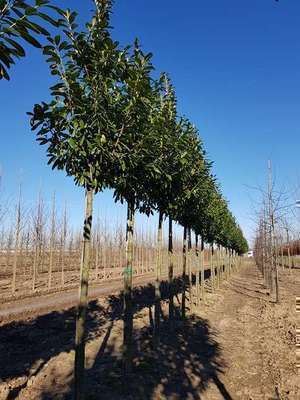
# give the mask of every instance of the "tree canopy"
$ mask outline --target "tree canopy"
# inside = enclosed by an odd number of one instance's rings
[[[207,241],[231,248],[240,253],[247,251],[247,245],[240,228],[230,211],[212,171],[212,163],[207,157],[197,129],[188,119],[178,115],[175,90],[167,74],[162,74],[157,80],[153,76],[152,54],[143,52],[137,40],[132,46],[123,47],[112,39],[110,25],[111,1],[101,0],[97,4],[93,18],[84,31],[78,31],[75,12],[60,10],[60,24],[64,27],[62,36],[48,37],[48,44],[42,48],[52,73],[58,80],[51,88],[52,101],[35,105],[31,118],[32,129],[37,131],[37,141],[47,146],[48,162],[54,168],[64,169],[68,175],[73,176],[76,184],[83,186],[91,185],[96,192],[107,187],[114,189],[116,201],[130,200],[142,211],[149,213],[153,210],[159,211],[193,230]]]

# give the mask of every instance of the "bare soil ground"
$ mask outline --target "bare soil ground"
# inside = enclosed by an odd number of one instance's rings
[[[198,307],[193,306],[184,322],[177,317],[171,327],[167,318],[167,305],[166,300],[162,307],[161,342],[154,350],[152,338],[152,323],[154,292],[151,284],[136,289],[134,294],[136,306],[134,324],[135,347],[133,373],[131,379],[124,382],[122,378],[121,346],[122,342],[122,302],[119,294],[102,296],[90,302],[88,317],[87,360],[87,400],[103,399],[108,400],[190,400],[194,399],[209,400],[235,399],[246,400],[269,400],[273,399],[300,400],[300,387],[296,367],[296,326],[300,327],[295,308],[295,297],[300,295],[300,270],[293,270],[290,276],[286,270],[280,274],[281,302],[277,305],[270,303],[261,276],[253,264],[246,264],[236,273],[215,294],[207,293],[205,301]],[[13,322],[3,322],[0,331],[0,399],[40,400],[53,399],[72,399],[72,391],[74,351],[73,346],[75,308],[70,308],[35,316],[28,316]],[[178,293],[175,305],[179,306],[180,297]],[[167,295],[164,287],[163,296]]]
[[[58,292],[51,293],[42,293],[39,295],[36,293],[29,297],[19,298],[1,303],[0,301],[0,326],[10,321],[23,320],[25,316],[28,317],[43,315],[50,311],[59,311],[76,305],[78,301],[78,283],[76,288],[65,288]],[[119,278],[97,284],[93,283],[89,285],[89,299],[92,300],[115,293],[118,293],[122,288],[123,280]],[[154,274],[145,274],[141,276],[136,276],[132,279],[135,285],[143,285],[154,281]]]

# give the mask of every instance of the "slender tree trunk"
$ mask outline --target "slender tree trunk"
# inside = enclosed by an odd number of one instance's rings
[[[99,230],[98,232],[99,227],[98,225],[97,232],[96,243],[96,247],[95,264],[95,276],[96,280],[98,280],[99,272],[99,245],[100,247],[99,240]]]
[[[201,298],[204,302],[205,296],[205,262],[204,245],[204,241],[202,236],[201,238]]]
[[[193,281],[192,268],[191,250],[192,246],[191,229],[192,228],[188,228],[187,231],[187,245],[188,249],[187,256],[187,262],[188,272],[189,278],[188,276],[189,284],[189,289],[190,297],[189,299],[190,305],[191,310],[193,306],[193,284],[192,279]]]
[[[197,306],[199,306],[200,294],[200,269],[198,245],[198,236],[195,232],[195,249],[196,267],[196,300]]]
[[[230,253],[230,249],[227,249],[227,278],[229,281],[230,275],[230,266],[231,262]]]
[[[103,240],[103,280],[105,281],[107,277],[107,272],[106,274],[107,266],[107,246],[105,242]]]
[[[221,268],[222,264],[221,253],[221,248],[219,244],[218,246],[218,264],[217,268],[218,280],[218,288],[220,288],[221,284]]]
[[[143,249],[142,240],[139,246],[139,263],[140,271],[140,275],[143,275]]]
[[[76,324],[75,349],[75,400],[84,400],[84,384],[85,362],[85,324],[87,307],[88,285],[89,271],[90,267],[91,243],[92,214],[93,210],[93,196],[94,194],[92,188],[87,188],[85,194],[85,216],[83,230],[83,242],[81,262],[80,275],[79,302],[77,311]]]
[[[219,275],[220,281],[220,285],[221,285],[223,277],[223,248],[224,247],[220,246],[219,253],[219,258],[220,262],[219,269],[220,267],[219,271],[220,277]]]
[[[65,207],[63,217],[62,235],[61,238],[61,285],[64,286],[65,282],[64,266],[65,262],[65,255],[66,247],[67,227],[67,213],[66,204]],[[91,266],[91,262],[90,260],[90,264]],[[92,259],[91,255],[90,258]]]
[[[263,277],[266,284],[266,275],[265,260],[265,247],[263,244],[262,253],[262,269]],[[263,232],[263,242],[264,240],[264,230]]]
[[[275,302],[278,303],[279,301],[279,282],[278,269],[277,258],[276,260],[275,269],[274,273],[275,285]]]
[[[15,294],[16,288],[16,283],[17,267],[18,259],[19,247],[20,237],[21,217],[21,188],[20,188],[17,208],[16,219],[15,238],[14,255],[13,270],[12,289],[12,293]]]
[[[227,254],[227,249],[225,246],[224,251],[224,278],[226,282],[227,278],[227,261],[228,263],[227,257],[228,259]]]
[[[48,280],[48,289],[51,289],[52,282],[52,278],[53,262],[53,246],[51,242],[50,247],[50,256],[49,263]]]
[[[132,202],[128,202],[127,209],[127,217],[126,240],[126,266],[124,272],[124,318],[123,345],[124,367],[124,377],[128,376],[132,370],[132,345],[133,323],[132,295],[132,278],[133,256],[133,252],[134,214],[134,201],[130,201]]]
[[[173,277],[173,271],[174,267],[173,260],[173,225],[172,220],[169,216],[169,225],[168,246],[168,264],[169,268],[168,269],[169,291],[169,315],[170,325],[172,325],[172,323],[174,316],[174,298]]]
[[[37,273],[38,257],[38,251],[37,242],[35,245],[34,253],[33,270],[33,276],[32,287],[32,291],[34,292],[36,288]]]
[[[231,249],[228,249],[228,279],[230,278],[231,266]]]
[[[119,261],[118,267],[121,268],[122,268],[123,263],[122,252],[122,248],[120,245],[119,250],[119,259],[118,263]]]
[[[144,273],[144,242],[143,240],[141,247],[141,272],[143,276]]]
[[[64,284],[64,250],[62,241],[62,237],[61,239],[60,246],[60,255],[59,260],[61,276],[61,285],[63,288]]]
[[[214,265],[214,248],[212,243],[210,251],[211,255],[210,262],[211,278],[211,288],[213,294],[215,289],[214,284],[215,286],[215,281],[214,274],[215,276]]]
[[[219,285],[218,280],[218,265],[219,267],[218,259],[219,255],[218,257],[218,248],[216,248],[215,251],[215,262],[214,269],[215,285],[215,289],[218,289]]]
[[[135,267],[136,275],[137,276],[141,275],[140,274],[140,247],[138,243],[137,242],[139,238],[139,235],[136,231],[136,240],[135,238],[136,243],[134,256],[134,260],[136,264],[136,269]]]
[[[54,252],[55,238],[55,232],[56,226],[55,219],[56,215],[55,206],[55,192],[53,195],[52,206],[51,225],[50,247],[50,253],[48,277],[48,289],[52,289],[51,288],[52,277]]]
[[[279,286],[278,277],[278,262],[277,249],[277,245],[275,237],[275,228],[273,223],[272,225],[272,245],[273,265],[273,271],[274,289],[275,293],[274,294],[275,302],[278,303],[279,301]]]
[[[16,228],[15,237],[14,256],[13,265],[13,269],[12,288],[12,294],[14,295],[16,291],[16,279],[18,263],[19,243],[19,234],[18,227]]]
[[[155,295],[154,318],[154,339],[156,346],[159,342],[160,326],[160,311],[161,313],[160,306],[161,297],[160,284],[161,277],[162,259],[162,231],[163,215],[160,211],[159,216],[157,239],[157,255],[156,270],[155,291]]]
[[[10,262],[12,249],[13,241],[13,233],[11,229],[10,228],[10,232],[9,230],[6,246],[6,267],[8,271],[10,267]]]
[[[185,319],[186,315],[186,276],[187,256],[187,230],[186,226],[184,226],[183,239],[183,259],[182,266],[183,264],[182,273],[182,302],[181,306],[182,310],[182,318]]]
[[[24,271],[24,276],[26,273],[26,253],[23,258],[24,235],[20,235],[19,253],[20,260],[19,263],[20,267],[20,271]]]
[[[44,206],[43,201],[41,194],[41,192],[39,192],[38,200],[37,209],[34,219],[35,249],[34,256],[33,271],[33,275],[32,290],[35,291],[37,282],[38,270],[40,265],[41,259],[41,251],[43,239]]]
[[[222,255],[223,263],[222,261],[223,267],[223,274],[222,278],[223,280],[225,279],[226,281],[226,250],[223,246],[222,251]]]
[[[290,247],[288,242],[288,263],[289,273],[291,273],[291,269],[292,263],[291,265],[291,260]]]

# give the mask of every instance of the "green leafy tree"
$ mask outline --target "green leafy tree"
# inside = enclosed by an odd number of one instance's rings
[[[160,285],[162,262],[162,224],[164,215],[169,215],[176,193],[176,188],[174,184],[180,171],[181,152],[180,145],[180,132],[178,128],[176,102],[175,92],[170,80],[166,74],[162,74],[156,88],[157,92],[156,100],[151,117],[151,127],[155,133],[156,142],[151,147],[155,153],[154,158],[158,174],[153,175],[149,183],[150,196],[159,215],[158,228],[158,241],[157,245],[158,249],[158,254],[156,266],[155,297],[154,338],[157,344],[159,340],[160,312],[160,302],[161,298]],[[169,241],[168,245],[169,259],[168,273],[169,285],[169,315],[171,322],[173,317],[173,289],[172,285],[173,275],[173,261],[172,257],[173,249],[172,217],[169,217]]]
[[[113,41],[110,35],[109,18],[111,7],[111,1],[100,0],[97,5],[93,19],[87,26],[86,31],[77,31],[76,13],[71,11],[61,12],[64,22],[64,37],[58,36],[48,38],[49,43],[43,49],[52,74],[58,80],[51,88],[51,103],[36,104],[32,113],[30,112],[32,129],[37,131],[36,135],[39,143],[47,147],[48,164],[55,168],[63,170],[74,179],[75,184],[85,188],[85,217],[83,229],[83,244],[80,279],[80,296],[76,323],[75,356],[75,387],[76,399],[83,398],[85,340],[85,326],[90,258],[93,195],[97,192],[111,186],[114,178],[113,168],[121,147],[122,127],[119,123],[119,105],[122,97],[121,88],[123,76],[126,70],[126,49],[121,51],[117,42]]]
[[[176,215],[178,198],[182,195],[183,185],[182,187],[183,177],[189,174],[189,151],[187,151],[187,139],[188,135],[185,130],[182,121],[178,121],[177,114],[177,105],[175,91],[167,75],[163,74],[156,86],[157,91],[156,102],[153,108],[151,127],[155,133],[154,137],[156,142],[150,147],[154,153],[155,167],[158,173],[151,176],[148,186],[149,194],[152,200],[154,207],[159,212],[158,235],[158,253],[156,270],[155,293],[155,301],[154,336],[157,343],[159,336],[160,312],[160,305],[161,295],[160,291],[161,249],[162,225],[163,216],[169,216],[169,242],[168,246],[169,252],[169,316],[171,322],[173,315],[173,288],[172,284],[173,276],[173,269],[172,254],[173,248],[172,239],[173,219]]]
[[[176,208],[176,215],[175,219],[184,227],[183,262],[182,283],[183,281],[182,300],[182,315],[185,319],[186,284],[192,285],[187,278],[186,272],[187,258],[191,249],[189,244],[190,240],[190,232],[199,216],[205,209],[207,201],[207,182],[210,177],[210,163],[206,160],[202,142],[199,137],[197,130],[189,121],[183,119],[182,125],[185,141],[185,150],[182,155],[184,162],[184,167],[181,172],[179,183],[180,190],[178,191],[179,195],[175,200]],[[191,273],[189,277],[191,281]],[[199,214],[199,209],[201,210]]]
[[[148,180],[158,172],[155,163],[151,149],[154,141],[154,133],[151,129],[151,120],[152,106],[154,99],[154,90],[151,75],[153,68],[151,61],[152,54],[144,54],[136,40],[131,56],[128,61],[128,66],[122,92],[122,109],[120,113],[122,121],[122,150],[119,154],[114,167],[115,175],[113,184],[115,201],[126,201],[127,205],[126,256],[126,266],[124,272],[124,338],[123,342],[124,366],[125,375],[131,372],[132,364],[132,340],[133,318],[132,291],[133,234],[134,230],[134,216],[137,209],[150,215],[151,209],[151,199],[148,192]]]

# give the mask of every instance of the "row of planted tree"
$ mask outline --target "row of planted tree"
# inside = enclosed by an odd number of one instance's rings
[[[155,212],[158,216],[154,336],[159,339],[160,307],[160,284],[162,265],[163,220],[168,217],[168,240],[169,318],[173,320],[173,222],[183,225],[183,241],[181,281],[182,302],[181,307],[183,319],[186,311],[186,288],[192,283],[188,265],[193,231],[195,236],[195,251],[198,255],[198,243],[201,238],[201,250],[206,242],[213,250],[216,246],[226,250],[227,257],[233,258],[247,250],[247,243],[221,192],[218,184],[211,170],[212,163],[207,158],[197,128],[186,118],[178,115],[175,90],[166,72],[156,78],[151,54],[143,51],[137,39],[132,45],[122,46],[111,37],[110,17],[112,4],[110,0],[96,0],[93,17],[83,29],[78,26],[76,13],[69,10],[64,11],[44,1],[36,1],[36,7],[27,10],[24,2],[27,28],[41,35],[46,34],[30,22],[30,16],[36,13],[37,7],[44,6],[58,14],[60,18],[46,18],[55,27],[56,33],[45,35],[47,43],[41,47],[54,80],[50,93],[51,101],[37,103],[29,114],[32,129],[36,134],[37,141],[46,148],[48,160],[53,169],[63,170],[74,179],[75,184],[85,188],[85,217],[83,233],[80,281],[80,295],[76,327],[75,360],[75,376],[76,398],[82,398],[85,344],[84,340],[88,285],[91,260],[91,238],[94,194],[109,188],[113,190],[115,202],[127,203],[126,245],[125,265],[123,270],[124,282],[124,374],[130,373],[132,362],[132,342],[133,320],[132,288],[135,215],[138,211],[149,215]],[[13,51],[9,56],[14,58],[20,50],[11,39],[7,41]],[[18,22],[10,31],[13,36],[18,36]],[[45,19],[45,15],[39,11],[37,16]],[[196,265],[204,265],[197,260]]]
[[[39,295],[43,292],[65,290],[78,285],[81,253],[81,232],[78,228],[74,229],[69,218],[70,211],[66,204],[59,213],[55,193],[52,197],[51,206],[40,191],[36,204],[31,207],[25,205],[20,194],[16,204],[2,201],[2,210],[0,238],[0,298],[7,301],[13,298],[22,297],[29,295]],[[109,280],[121,279],[123,275],[123,266],[126,260],[126,247],[125,232],[120,219],[114,224],[108,222],[107,217],[102,220],[97,216],[94,224],[91,243],[90,282],[95,283],[103,283]],[[135,230],[133,254],[133,276],[147,278],[152,277],[156,269],[157,243],[156,234],[153,229],[156,218],[150,216],[143,219],[140,225],[138,223]],[[199,275],[202,266],[208,275],[213,277],[212,268],[222,264],[226,264],[224,251],[218,246],[212,246],[204,243],[200,252],[201,266],[198,262]],[[173,243],[172,260],[174,275],[180,276],[182,267],[182,241],[179,236],[180,232],[176,228],[172,238]],[[162,276],[167,276],[168,260],[168,239],[164,237],[161,251],[162,263]],[[191,264],[196,267],[198,256],[196,257]],[[192,268],[196,277],[196,269]],[[200,285],[204,284],[203,278]]]
[[[268,289],[272,301],[278,303],[280,299],[279,292],[279,275],[287,269],[291,275],[292,269],[299,267],[298,246],[297,241],[293,242],[285,241],[283,239],[286,230],[280,226],[280,219],[277,219],[273,211],[270,213],[265,211],[259,221],[259,225],[257,231],[254,244],[254,253],[255,261],[263,276],[266,288]]]
[[[0,296],[7,299],[10,295],[21,297],[35,292],[37,294],[44,290],[51,290],[64,289],[78,284],[79,271],[80,267],[82,232],[70,222],[70,208],[65,204],[61,211],[54,193],[49,203],[40,190],[36,203],[32,206],[25,204],[20,191],[16,204],[3,199],[0,208],[2,212],[0,218]],[[113,223],[103,216],[96,218],[93,229],[91,262],[92,274],[91,278],[96,281],[104,280],[112,278],[121,278],[125,257],[125,230],[120,218]],[[136,229],[134,241],[134,272],[139,275],[154,270],[156,246],[155,232],[151,223],[151,218],[145,218],[142,225]],[[179,255],[179,236],[175,237],[175,252]]]
[[[0,207],[2,211],[0,218],[1,225],[0,238],[0,298],[7,300],[32,294],[39,295],[43,291],[67,289],[78,284],[81,253],[81,240],[82,234],[78,227],[74,228],[70,221],[70,208],[66,205],[60,210],[54,193],[49,203],[40,190],[36,203],[32,206],[25,204],[20,191],[16,204],[3,199]],[[97,217],[94,224],[91,246],[91,267],[90,281],[101,282],[112,279],[120,279],[123,274],[123,268],[126,258],[126,248],[125,231],[120,217],[114,224],[106,218]],[[135,228],[133,266],[133,275],[138,276],[153,274],[155,270],[156,260],[156,234],[154,230],[154,217],[146,218]],[[173,263],[178,275],[181,266],[182,254],[182,245],[178,231],[176,229],[173,238]],[[164,269],[167,265],[168,253],[168,246],[164,237],[162,252],[162,263]],[[204,253],[205,266],[210,267],[211,249],[206,249]]]
[[[290,199],[284,192],[276,187],[272,174],[272,169],[271,160],[268,163],[268,182],[265,189],[261,189],[261,199],[260,208],[258,211],[258,224],[254,244],[254,256],[256,263],[262,274],[264,279],[265,285],[269,292],[271,301],[278,303],[280,298],[279,293],[279,274],[287,268],[290,274],[293,268],[297,268],[299,263],[299,258],[293,256],[299,255],[299,240],[291,240],[299,237],[299,232],[296,228],[297,223],[294,212],[300,206],[294,199]]]

